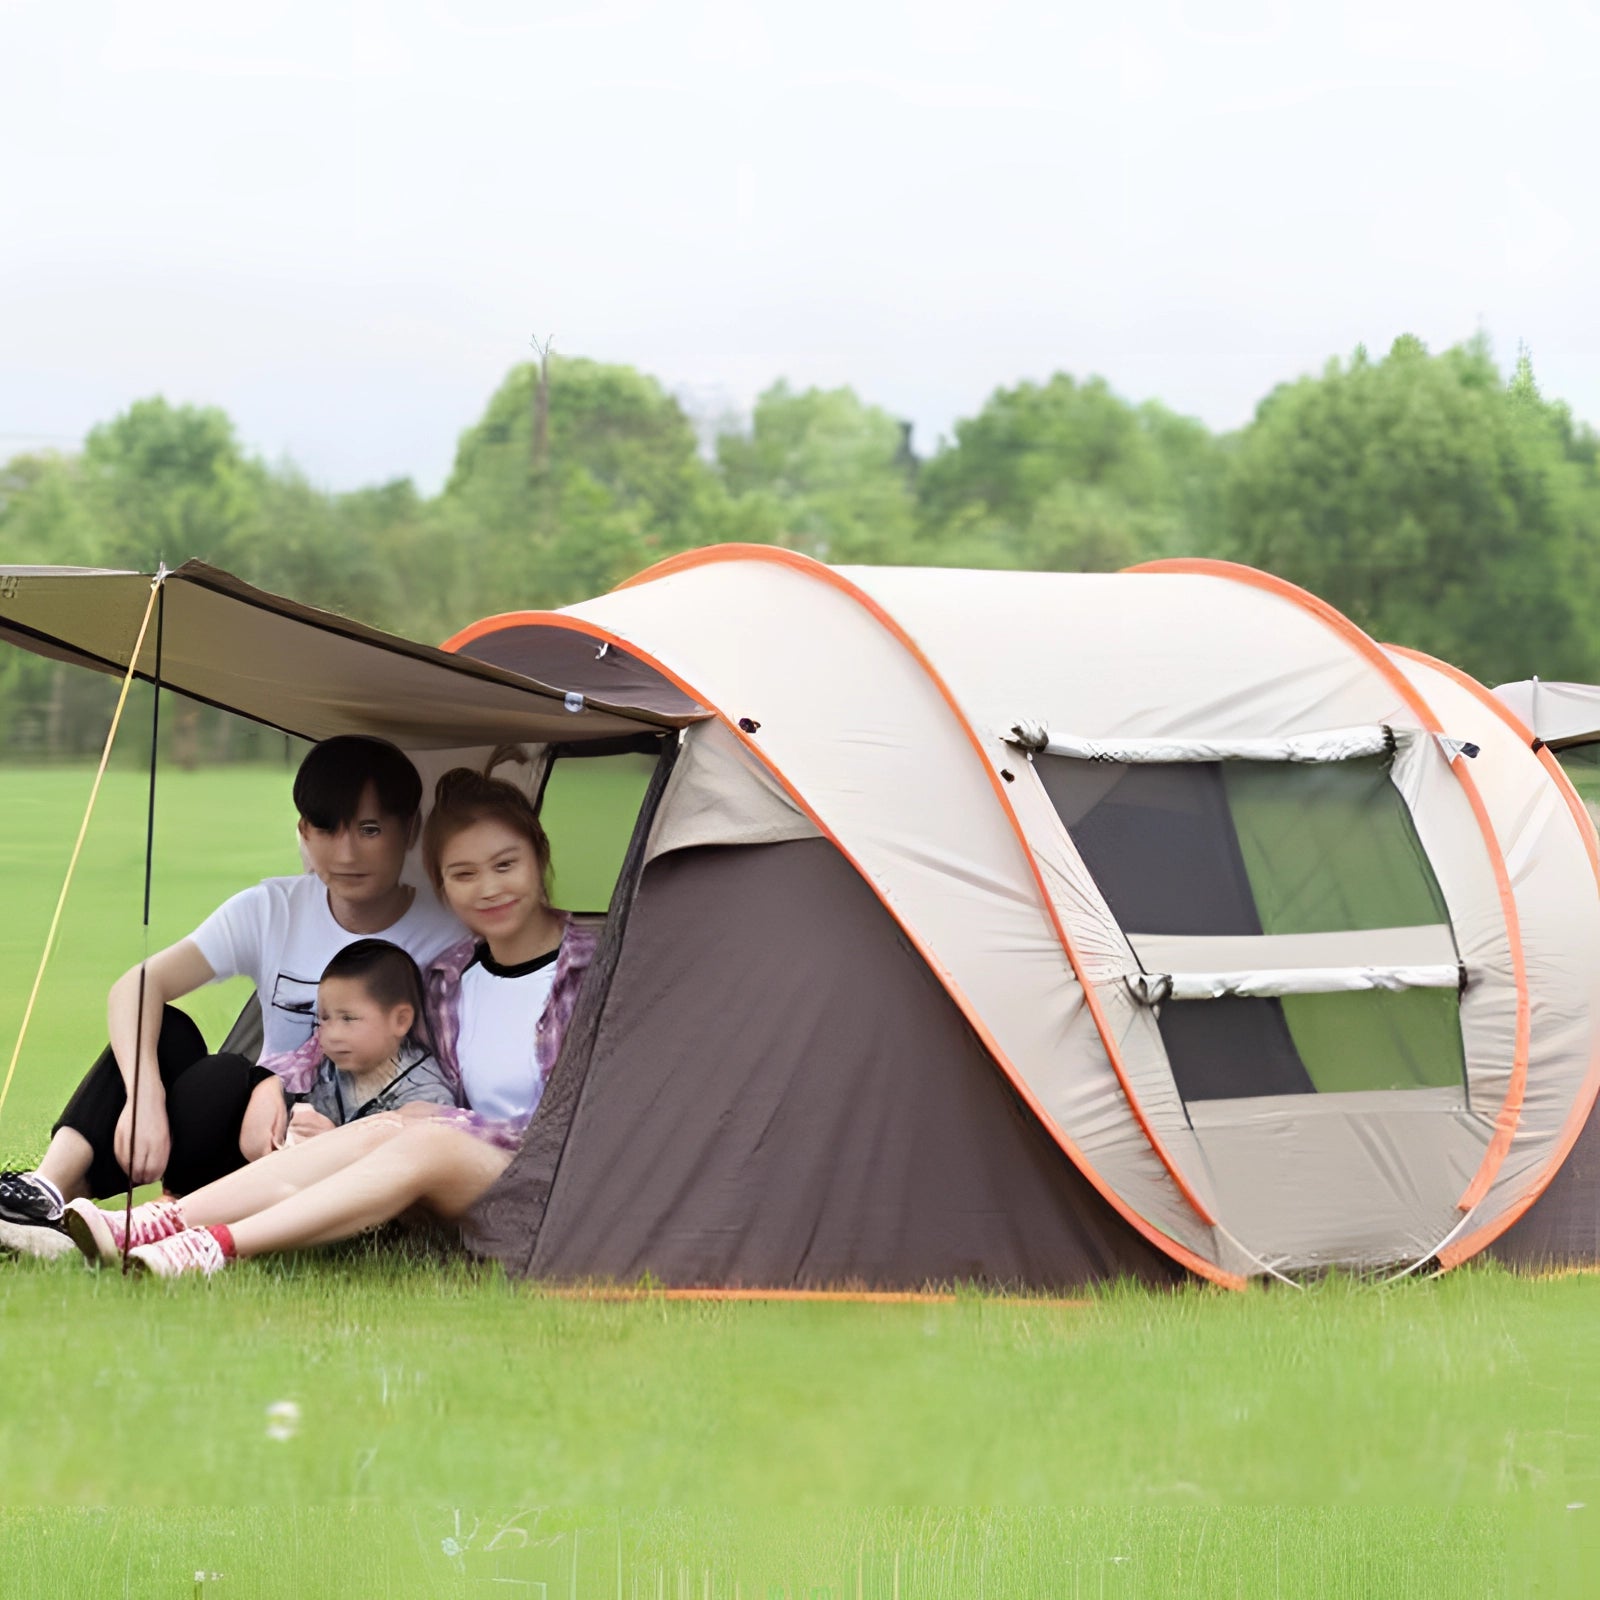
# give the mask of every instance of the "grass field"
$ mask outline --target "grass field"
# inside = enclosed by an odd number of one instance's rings
[[[1381,1289],[1336,1279],[1304,1292],[1103,1291],[1071,1306],[971,1295],[943,1305],[633,1303],[563,1298],[480,1269],[360,1245],[315,1256],[247,1264],[215,1282],[137,1283],[63,1264],[0,1265],[0,1590],[10,1595],[474,1594],[716,1596],[1440,1595],[1590,1594],[1600,1583],[1600,1393],[1594,1375],[1600,1277],[1531,1281],[1484,1269]],[[141,950],[143,779],[111,773],[0,1128],[0,1153],[32,1157],[65,1093],[103,1042],[103,989]],[[286,772],[261,769],[162,775],[152,946],[180,937],[232,887],[296,866]],[[7,914],[0,922],[0,1045],[7,1060],[91,776],[77,770],[0,773]],[[587,899],[606,871],[572,842],[581,820],[607,814],[604,797],[573,797],[552,827],[563,884]],[[220,1033],[241,997],[212,990],[198,1008],[204,1027]]]

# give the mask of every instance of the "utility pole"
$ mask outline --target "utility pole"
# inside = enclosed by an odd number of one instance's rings
[[[536,336],[530,337],[530,343],[539,359],[538,372],[532,395],[532,418],[530,452],[530,475],[535,478],[542,476],[548,465],[549,381],[548,359],[553,343],[553,334],[547,336],[542,345]]]

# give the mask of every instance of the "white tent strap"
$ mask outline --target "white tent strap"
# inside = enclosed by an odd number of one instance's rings
[[[1271,739],[1092,738],[1050,733],[1039,724],[1022,722],[1013,727],[1008,740],[1032,752],[1083,760],[1133,764],[1218,762],[1231,760],[1303,763],[1326,763],[1393,754],[1399,745],[1417,737],[1417,730],[1378,725],[1353,727]]]
[[[1458,950],[1449,924],[1424,925],[1287,934],[1193,935],[1152,934],[1129,930],[1126,935],[1142,969],[1165,973],[1196,972],[1212,973],[1351,968],[1409,968],[1458,964]]]
[[[1460,989],[1463,969],[1457,964],[1280,969],[1229,972],[1147,973],[1129,975],[1126,981],[1135,998],[1143,1005],[1154,1006],[1167,1001],[1201,1001],[1233,997],[1252,998],[1420,988]]]

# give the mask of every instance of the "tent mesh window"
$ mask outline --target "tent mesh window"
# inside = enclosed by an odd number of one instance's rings
[[[608,906],[656,763],[655,755],[630,751],[593,757],[575,747],[554,749],[545,774],[539,802],[540,814],[553,845],[553,899],[568,910],[603,911]]]
[[[1035,767],[1081,856],[1137,953],[1140,935],[1253,936],[1448,925],[1448,909],[1384,756],[1318,764],[1259,762],[1123,764],[1041,755]],[[1448,989],[1412,988],[1165,1003],[1158,1023],[1179,1090],[1186,1101],[1298,1093],[1443,1087],[1465,1083],[1457,994]]]

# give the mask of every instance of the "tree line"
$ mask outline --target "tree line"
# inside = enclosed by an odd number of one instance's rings
[[[438,495],[423,496],[408,479],[346,493],[323,492],[293,467],[252,458],[223,411],[146,399],[92,431],[78,454],[23,454],[0,467],[0,562],[149,569],[198,556],[258,584],[414,637],[436,641],[491,611],[558,606],[592,595],[674,551],[731,540],[784,545],[830,562],[1107,571],[1159,556],[1208,555],[1260,565],[1327,598],[1374,636],[1437,654],[1491,683],[1519,676],[1600,680],[1600,635],[1588,624],[1600,554],[1600,439],[1540,392],[1526,354],[1505,375],[1481,337],[1437,354],[1404,336],[1376,361],[1363,348],[1267,395],[1246,427],[1221,435],[1154,402],[1130,404],[1100,378],[1054,377],[998,390],[925,459],[912,454],[908,427],[848,389],[768,388],[745,423],[704,443],[695,420],[657,380],[630,367],[559,356],[513,368],[459,442],[451,475]],[[0,749],[23,757],[81,755],[104,737],[106,684],[10,650],[0,660]],[[262,737],[191,709],[171,729],[182,760],[260,755]]]

